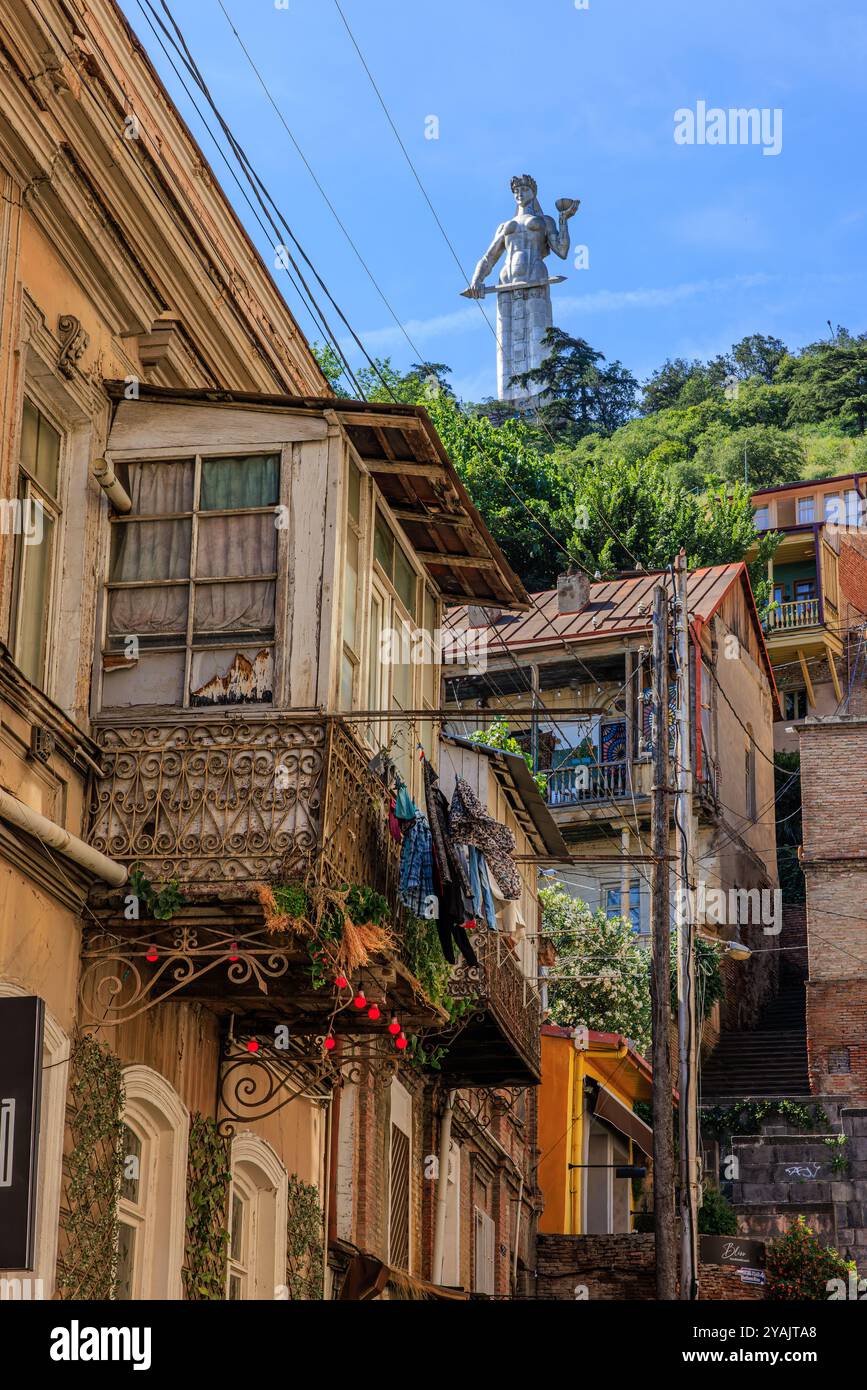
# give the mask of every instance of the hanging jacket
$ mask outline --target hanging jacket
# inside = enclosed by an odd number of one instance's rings
[[[446,961],[455,964],[455,943],[467,962],[477,966],[477,960],[466,929],[475,929],[473,898],[466,871],[451,836],[448,823],[448,804],[438,784],[438,777],[426,757],[423,762],[423,773],[427,814],[432,839],[434,863],[439,890],[440,912],[437,924],[441,944]]]
[[[489,815],[468,783],[462,778],[457,778],[449,813],[449,827],[455,840],[474,847],[482,852],[506,899],[513,900],[521,897],[522,883],[512,855],[515,849],[515,839],[512,831]]]
[[[418,811],[415,818],[405,831],[400,860],[400,900],[415,917],[431,916],[431,899],[435,897],[433,873],[433,851],[430,828],[423,815]]]

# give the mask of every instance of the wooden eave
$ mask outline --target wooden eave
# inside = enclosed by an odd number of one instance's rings
[[[441,598],[447,603],[469,603],[495,608],[525,611],[531,607],[528,593],[497,545],[465,489],[427,412],[421,407],[402,404],[377,404],[340,398],[279,395],[234,391],[140,386],[140,398],[175,403],[202,403],[280,409],[295,413],[324,415],[337,420],[362,467],[370,474]],[[125,383],[106,381],[105,388],[114,402],[124,399]]]

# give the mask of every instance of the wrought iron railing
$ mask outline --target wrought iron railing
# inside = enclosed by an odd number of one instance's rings
[[[583,765],[559,769],[548,774],[546,798],[548,805],[554,807],[599,802],[630,795],[630,764],[623,762],[596,765]]]
[[[471,942],[477,958],[477,966],[462,964],[452,970],[451,991],[454,997],[477,1001],[479,1006],[492,1014],[499,1027],[534,1070],[538,1072],[541,1062],[541,998],[534,982],[525,975],[508,939],[501,932],[484,929],[471,934]]]
[[[323,777],[327,751],[327,722],[283,716],[262,720],[221,718],[101,727],[96,732],[106,776],[95,781],[90,818],[89,843],[112,858],[141,865],[146,877],[161,881],[177,878],[183,884],[252,885],[295,863],[300,864],[319,843],[322,818]]]
[[[819,598],[805,598],[778,604],[769,610],[765,619],[765,625],[768,631],[785,631],[819,625]]]

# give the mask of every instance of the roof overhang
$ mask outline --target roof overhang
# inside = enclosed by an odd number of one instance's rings
[[[486,757],[505,792],[518,822],[539,853],[549,857],[569,858],[569,849],[522,755],[498,749],[462,737],[442,734],[442,741],[470,750]]]
[[[140,384],[139,399],[178,404],[222,405],[238,408],[279,410],[336,420],[361,467],[372,476],[388,508],[445,603],[467,603],[520,610],[530,608],[528,592],[499,549],[463,485],[425,408],[401,403],[378,404],[335,397],[309,397],[207,389],[169,388]],[[106,381],[105,387],[113,402],[124,401],[127,387],[123,381]]]

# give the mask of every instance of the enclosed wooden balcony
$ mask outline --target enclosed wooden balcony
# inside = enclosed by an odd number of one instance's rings
[[[541,1003],[535,981],[528,979],[522,970],[509,938],[500,932],[484,929],[472,934],[472,944],[478,960],[478,966],[461,965],[452,974],[452,995],[475,1002],[475,1011],[462,1018],[447,1039],[448,1050],[441,1064],[442,1073],[451,1086],[523,1086],[537,1084],[541,1078]]]

